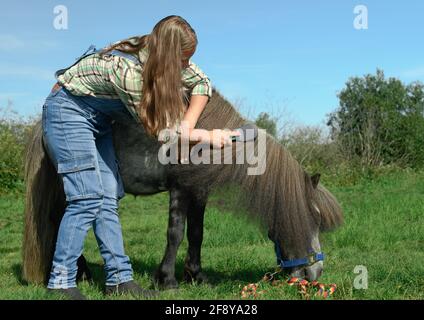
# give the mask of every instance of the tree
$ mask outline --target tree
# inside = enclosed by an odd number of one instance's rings
[[[363,77],[350,78],[345,87],[338,95],[340,101],[338,109],[330,115],[328,121],[333,139],[338,141],[344,155],[350,159],[358,157],[363,165],[376,165],[392,163],[400,163],[413,166],[419,166],[424,164],[424,153],[422,149],[424,142],[424,85],[418,82],[406,85],[396,78],[386,79],[382,70],[378,70],[375,75],[367,75]]]
[[[266,130],[266,132],[274,137],[277,137],[277,121],[276,119],[271,117],[268,113],[264,112],[260,113],[255,121],[255,123],[258,127]]]

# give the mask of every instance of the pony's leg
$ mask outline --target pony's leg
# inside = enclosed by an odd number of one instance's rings
[[[77,282],[84,281],[91,281],[92,279],[92,275],[88,267],[87,262],[84,256],[82,255],[78,258],[77,263],[78,268],[77,275]]]
[[[187,226],[188,248],[184,269],[184,280],[188,282],[194,281],[199,283],[207,281],[207,278],[203,273],[201,269],[201,249],[203,238],[204,216],[206,204],[206,200],[193,199],[191,199],[187,214]]]
[[[177,251],[180,244],[183,239],[185,226],[186,215],[189,201],[187,196],[187,192],[177,188],[172,188],[170,191],[170,198],[169,217],[167,235],[167,244],[164,256],[160,265],[155,274],[155,282],[161,287],[166,289],[177,288],[178,284],[175,275],[175,267]]]

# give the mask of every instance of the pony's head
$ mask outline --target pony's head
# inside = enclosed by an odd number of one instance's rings
[[[298,186],[303,190],[304,197],[297,197],[303,214],[301,214],[302,220],[295,222],[302,224],[296,226],[292,225],[292,231],[297,230],[293,233],[281,224],[287,225],[287,215],[280,212],[276,212],[273,222],[270,226],[268,234],[269,238],[274,242],[274,247],[277,259],[277,264],[288,274],[292,277],[305,278],[310,281],[317,280],[322,274],[324,267],[324,254],[322,251],[319,237],[321,231],[328,231],[335,228],[341,224],[343,220],[342,211],[334,196],[319,183],[320,178],[320,174],[316,174],[312,176],[303,171],[304,180],[304,184],[300,183]],[[292,207],[294,213],[299,209],[299,205]]]

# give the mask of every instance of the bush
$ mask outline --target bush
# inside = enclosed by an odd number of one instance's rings
[[[309,174],[320,173],[322,182],[329,187],[351,186],[358,184],[365,184],[382,176],[402,171],[406,168],[398,164],[384,164],[376,165],[364,163],[360,157],[355,155],[345,154],[343,146],[339,145],[340,141],[333,140],[331,134],[324,127],[318,126],[311,126],[293,125],[289,128],[285,128],[278,139]],[[262,115],[261,118],[271,119],[271,121],[275,121],[276,117]],[[276,127],[278,132],[280,125],[276,123],[270,127]],[[266,126],[271,126],[268,122]]]
[[[341,153],[337,143],[331,140],[330,135],[322,126],[310,126],[296,125],[292,123],[288,126],[281,128],[283,126],[278,120],[285,119],[285,116],[276,117],[262,112],[255,121],[259,127],[266,129],[272,128],[271,132],[274,133],[276,137],[280,142],[292,155],[309,174],[321,173],[325,184],[346,185],[353,184],[360,180],[362,174],[359,167],[347,162]],[[275,134],[279,131],[280,135]]]
[[[298,161],[299,163],[309,171],[315,172],[334,165],[340,161],[340,154],[338,154],[338,149],[335,144],[335,143],[330,140],[329,136],[322,127],[316,126],[298,126],[293,128],[293,130],[280,138],[281,143],[285,146]]]
[[[7,115],[0,118],[0,192],[23,191],[24,187],[24,152],[29,133],[34,124],[34,119],[25,120],[8,110],[2,112]]]

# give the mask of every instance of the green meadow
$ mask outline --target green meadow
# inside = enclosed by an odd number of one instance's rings
[[[424,299],[424,174],[411,171],[397,171],[371,179],[367,179],[346,186],[328,181],[323,177],[322,181],[338,198],[344,210],[345,222],[342,227],[330,233],[322,234],[321,243],[326,256],[323,275],[319,282],[337,284],[337,291],[330,297],[335,300],[354,299]],[[275,257],[272,244],[264,231],[228,200],[225,193],[216,193],[210,199],[206,211],[202,255],[203,269],[209,279],[208,284],[181,283],[178,290],[161,291],[158,299],[241,299],[240,293],[243,286],[259,281],[265,273],[275,268]],[[148,197],[135,197],[128,194],[120,203],[120,213],[127,253],[132,261],[136,279],[142,286],[153,287],[152,276],[161,259],[165,248],[168,213],[168,193],[162,193]],[[21,276],[21,245],[23,229],[23,218],[24,196],[19,193],[0,194],[0,299],[57,299],[47,293],[44,287],[25,283]],[[133,299],[129,296],[105,297],[103,293],[104,279],[101,259],[93,233],[90,231],[86,242],[85,253],[94,276],[93,283],[81,282],[78,287],[90,299]],[[257,299],[303,299],[294,286],[273,287],[264,283],[265,292]],[[365,275],[354,272],[357,265],[366,267],[368,284],[367,289],[355,289],[355,277]],[[183,241],[179,251],[176,270],[177,278],[181,281],[187,241]]]

